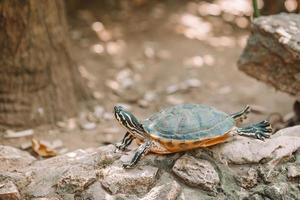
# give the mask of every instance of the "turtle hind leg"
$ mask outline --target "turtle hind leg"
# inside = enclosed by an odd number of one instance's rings
[[[272,129],[270,124],[268,121],[264,120],[256,124],[251,125],[246,127],[240,128],[237,129],[237,133],[242,136],[244,136],[253,137],[257,139],[264,140],[265,138],[269,138],[272,131]]]
[[[243,110],[236,113],[231,114],[230,116],[235,119],[235,121],[239,122],[238,121],[242,122],[243,120],[247,118],[247,114],[249,114],[251,110],[250,106],[248,104]]]
[[[135,166],[139,160],[151,150],[152,142],[153,141],[148,140],[143,143],[143,144],[139,146],[134,155],[131,161],[127,163],[124,163],[123,166],[125,168],[131,168]]]

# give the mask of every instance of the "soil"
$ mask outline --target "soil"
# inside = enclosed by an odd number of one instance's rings
[[[69,11],[70,36],[73,43],[73,53],[81,73],[97,99],[96,103],[90,104],[90,111],[96,105],[103,107],[106,112],[104,119],[100,121],[94,130],[84,130],[78,127],[68,129],[57,127],[64,125],[39,127],[35,129],[34,138],[51,141],[59,138],[68,150],[96,147],[108,143],[114,143],[120,140],[125,132],[114,119],[112,114],[113,106],[117,104],[125,104],[139,119],[143,119],[162,108],[179,103],[196,103],[207,104],[229,113],[238,111],[248,104],[253,105],[257,112],[250,115],[246,123],[265,119],[272,113],[277,112],[284,116],[292,111],[293,98],[249,77],[238,70],[236,64],[250,31],[248,26],[242,27],[237,26],[234,20],[238,16],[232,14],[233,20],[228,20],[225,14],[220,16],[202,16],[203,20],[210,25],[211,29],[204,38],[192,39],[180,33],[183,27],[178,27],[181,17],[188,14],[199,17],[196,2],[175,0],[177,1],[153,1],[149,2],[137,1],[133,4],[124,4],[117,6],[98,3],[77,5]],[[19,147],[23,143],[31,140],[32,136],[15,139],[2,139],[1,144]],[[191,84],[189,89],[179,84],[187,80]],[[182,89],[171,94],[173,89],[178,87]],[[87,110],[83,110],[81,116],[90,112]],[[80,116],[73,120],[80,121]],[[146,100],[142,100],[146,93]],[[105,31],[100,25],[104,25]]]

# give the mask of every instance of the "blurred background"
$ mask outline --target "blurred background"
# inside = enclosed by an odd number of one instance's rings
[[[95,1],[74,0],[65,2],[65,10],[68,27],[67,38],[69,42],[69,52],[74,62],[92,99],[76,106],[77,114],[69,116],[63,116],[54,122],[20,127],[5,126],[2,133],[1,144],[19,147],[25,149],[30,147],[32,138],[39,142],[57,149],[57,152],[62,153],[79,148],[91,148],[119,141],[125,133],[114,118],[112,111],[114,105],[121,104],[131,111],[141,120],[164,107],[184,103],[196,103],[207,104],[229,113],[237,112],[247,104],[253,106],[253,111],[247,123],[268,118],[273,113],[278,113],[282,116],[291,115],[294,98],[286,94],[278,91],[250,77],[238,70],[236,63],[246,44],[250,31],[251,21],[253,13],[251,0],[209,0],[205,1],[159,0],[109,0]],[[298,12],[298,4],[296,0],[276,1],[266,0],[257,2],[262,15],[267,15],[282,12]],[[55,8],[49,7],[50,15],[55,15]],[[63,97],[64,101],[68,102],[68,97]],[[60,39],[59,34],[53,38]]]

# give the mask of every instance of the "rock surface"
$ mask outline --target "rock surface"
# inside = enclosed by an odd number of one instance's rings
[[[21,200],[21,197],[17,188],[13,182],[9,181],[3,181],[5,182],[0,182],[0,200]]]
[[[106,192],[102,187],[101,183],[100,182],[96,182],[93,184],[86,190],[81,194],[81,198],[83,199],[94,200],[105,200],[114,199],[113,196]]]
[[[35,158],[28,153],[12,147],[0,145],[0,164],[1,162],[0,168],[0,172],[3,171],[13,171],[17,169],[20,169],[29,165],[34,161],[36,160]]]
[[[159,199],[170,200],[176,200],[179,195],[181,191],[181,186],[175,181],[171,182],[173,183],[168,183],[164,185],[157,186],[151,189],[149,193],[140,200],[155,200]]]
[[[151,189],[155,182],[158,171],[158,168],[153,167],[149,166],[144,166],[139,169],[137,168],[126,170],[120,166],[112,166],[103,170],[102,173],[103,178],[102,183],[101,181],[103,187],[108,190],[113,194],[121,193],[136,194],[144,194]]]
[[[285,197],[288,192],[288,184],[286,183],[276,183],[276,184],[269,186],[266,187],[264,191],[265,195],[271,199],[281,200],[285,199]]]
[[[224,162],[231,164],[252,164],[272,162],[276,163],[291,156],[296,151],[300,148],[300,132],[299,136],[290,136],[282,134],[280,136],[276,136],[264,141],[246,138],[241,136],[236,136],[233,141],[227,143],[221,144],[212,148],[218,158]]]
[[[256,184],[257,186],[258,180],[258,175],[257,171],[253,168],[249,168],[245,174],[237,174],[236,178],[239,183],[240,186],[246,189],[248,189],[254,187]]]
[[[132,200],[150,200],[154,199],[185,200],[202,199],[206,200],[219,199],[297,199],[300,195],[299,179],[300,163],[299,141],[300,135],[300,125],[291,128],[283,129],[264,142],[249,138],[238,137],[234,140],[211,148],[194,150],[189,152],[163,156],[153,154],[145,156],[134,169],[122,169],[122,162],[127,161],[134,152],[118,152],[113,145],[104,146],[93,150],[79,150],[44,160],[36,160],[27,153],[14,148],[1,146],[2,152],[7,152],[1,154],[2,162],[10,165],[0,165],[0,200],[20,199],[25,200],[71,200],[75,199],[92,200],[113,200],[117,199]],[[11,166],[13,170],[5,171],[7,166]],[[13,165],[21,163],[21,168]]]
[[[299,97],[300,95],[300,67],[299,63],[300,59],[300,16],[297,14],[289,14],[284,13],[280,14],[256,18],[253,22],[252,33],[249,38],[247,45],[238,62],[239,69],[251,76],[257,79],[265,82],[280,90]]]
[[[295,179],[299,178],[300,180],[300,165],[294,164],[296,165],[291,165],[287,167],[287,177],[290,179]]]
[[[202,189],[210,191],[213,191],[220,181],[218,174],[212,165],[212,164],[205,160],[198,160],[194,157],[185,155],[176,161],[175,165],[173,167],[173,172],[185,182],[190,185],[193,186],[197,186]]]

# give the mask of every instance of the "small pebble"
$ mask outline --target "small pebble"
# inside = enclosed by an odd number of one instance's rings
[[[29,130],[25,130],[16,132],[12,130],[7,130],[5,136],[4,134],[4,138],[16,138],[30,136],[34,134],[34,133],[33,129],[27,129]]]

